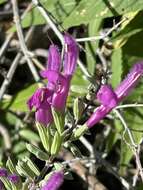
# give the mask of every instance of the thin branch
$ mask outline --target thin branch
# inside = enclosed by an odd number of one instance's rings
[[[107,72],[107,68],[108,64],[107,66],[107,61],[104,56],[102,52],[101,53],[100,49],[97,49],[96,52],[100,59],[103,67],[103,71],[106,72]]]
[[[12,39],[13,35],[14,37],[14,32],[13,32],[9,34],[6,39],[2,45],[0,49],[0,59],[2,57],[6,50],[9,44]],[[32,3],[30,4],[29,5],[22,15],[21,18],[21,19],[25,19],[24,18],[27,14],[27,13],[32,7]]]
[[[115,109],[113,110],[120,120],[123,125],[123,126],[125,130],[126,133],[127,131],[131,144],[127,143],[128,146],[130,147],[134,154],[136,159],[137,170],[138,170],[141,177],[142,183],[143,181],[143,170],[140,159],[139,154],[139,148],[136,144],[134,140],[134,138],[127,125],[124,119],[118,110]]]
[[[17,33],[19,40],[21,48],[26,59],[29,67],[31,71],[36,82],[37,82],[41,79],[40,78],[31,60],[29,56],[29,52],[26,46],[23,33],[22,30],[21,24],[19,16],[18,9],[17,0],[12,0],[13,9],[14,19],[16,25]]]
[[[79,162],[77,158],[75,159],[71,152],[63,148],[60,152],[59,155],[64,161],[65,159],[65,162],[61,164],[68,164],[72,170],[76,172],[81,178],[91,186],[93,190],[107,190],[107,188],[103,185],[100,183],[100,181],[96,178],[97,177],[88,173],[88,169],[81,163],[80,164],[80,159]],[[88,160],[92,161],[92,162],[94,161],[93,158],[89,158]]]
[[[143,104],[139,104],[135,103],[136,104],[130,104],[120,105],[116,107],[116,109],[120,109],[134,107],[143,107]]]
[[[100,40],[104,38],[104,35],[99,35],[101,36],[95,36],[82,38],[77,38],[76,41],[79,42],[84,42],[93,41]]]
[[[94,41],[104,39],[107,37],[115,30],[124,22],[129,18],[125,18],[123,19],[112,27],[112,28],[108,30],[109,31],[104,34],[97,36],[88,37],[82,38],[77,38],[76,41],[79,42]]]
[[[21,52],[17,54],[13,62],[12,63],[10,68],[8,72],[6,77],[3,82],[0,89],[0,100],[1,100],[8,86],[12,80],[14,74],[17,67],[22,56],[22,53]],[[29,29],[29,30],[26,35],[25,40],[28,41],[30,37],[33,32],[33,28]]]
[[[64,39],[62,34],[58,28],[57,27],[55,23],[53,22],[48,13],[40,3],[40,2],[37,1],[39,0],[32,0],[33,3],[37,8],[41,14],[45,19],[46,21],[55,33],[60,40],[62,45],[64,46]]]
[[[94,157],[94,153],[93,146],[87,141],[85,137],[81,136],[83,137],[80,137],[79,139],[84,146],[86,147],[90,154],[90,157]]]
[[[45,19],[46,21],[55,33],[61,42],[61,43],[64,48],[64,38],[62,34],[56,25],[50,17],[48,13],[40,3],[40,2],[37,1],[39,0],[32,0],[33,4],[37,7],[41,14]],[[91,77],[91,76],[84,65],[82,63],[80,60],[78,60],[78,64],[81,70],[85,75],[85,76],[90,77]],[[65,50],[62,50],[62,58],[63,56],[63,51]]]
[[[80,68],[83,73],[87,78],[91,78],[91,76],[87,69],[82,62],[78,59],[78,64]]]
[[[8,46],[11,39],[12,39],[13,35],[13,33],[10,33],[7,37],[4,43],[3,44],[0,49],[0,59],[2,57]]]

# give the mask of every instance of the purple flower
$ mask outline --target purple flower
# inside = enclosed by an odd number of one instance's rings
[[[73,39],[70,35],[66,34],[64,37],[65,43],[65,47],[64,62],[64,67],[63,71],[64,75],[73,75],[74,71],[75,73],[76,65],[78,64],[76,64],[78,56],[78,47],[74,39],[74,37]]]
[[[97,94],[97,99],[100,101],[101,105],[102,106],[99,106],[87,121],[86,124],[88,128],[90,128],[92,127],[107,115],[112,109],[116,107],[118,103],[130,93],[137,84],[139,79],[143,74],[143,62],[142,62],[135,64],[127,76],[116,89],[115,93],[110,85],[104,85],[102,86]]]
[[[7,177],[8,174],[6,169],[4,168],[0,168],[0,177]]]
[[[120,101],[129,94],[132,90],[133,89],[134,89],[138,82],[138,81],[143,74],[143,62],[138,62],[140,63],[135,64],[127,76],[115,90],[115,92],[119,101]]]
[[[57,190],[62,184],[64,180],[64,175],[63,171],[57,171],[59,172],[54,172],[50,177],[46,183],[41,189],[42,190]]]
[[[59,47],[55,45],[51,45],[49,49],[49,53],[47,65],[47,70],[60,71],[60,64],[61,60],[60,55],[58,48]]]
[[[37,121],[47,126],[47,125],[53,121],[51,110],[51,106],[55,108],[56,110],[64,112],[67,98],[70,86],[70,82],[72,78],[72,76],[75,71],[77,63],[78,51],[77,45],[74,39],[69,35],[64,35],[65,42],[64,61],[63,72],[64,73],[60,72],[60,68],[62,68],[60,55],[57,46],[53,45],[50,46],[48,59],[47,66],[46,70],[42,71],[41,72],[41,76],[44,78],[48,79],[48,83],[47,87],[43,88],[37,90],[34,94],[28,101],[28,105],[30,109],[31,110],[34,106],[36,109],[35,115],[36,121]]]
[[[55,85],[58,79],[60,71],[60,63],[61,59],[60,58],[60,54],[58,50],[58,47],[54,45],[51,45],[49,49],[49,53],[48,58],[47,66],[46,70],[42,71],[40,72],[42,73],[40,73],[43,78],[47,78],[48,80],[48,86],[47,84],[48,89],[55,90]]]
[[[59,81],[58,81],[59,83],[57,89],[53,95],[52,101],[52,105],[56,110],[60,111],[64,111],[65,107],[68,94],[70,86],[70,83],[71,77],[67,77],[61,76],[60,78],[59,76]]]
[[[35,113],[35,117],[36,121],[44,125],[45,126],[46,126],[51,123],[53,119],[52,117],[51,106],[50,108],[51,96],[52,92],[46,88],[39,88],[32,96],[28,101],[27,103],[29,107],[29,108],[31,111],[34,106],[36,109]]]
[[[87,127],[90,128],[92,127],[107,115],[112,109],[104,106],[102,105],[98,107],[98,109],[97,107],[95,111],[91,116],[86,122]]]
[[[111,108],[113,108],[117,106],[118,102],[117,96],[110,85],[102,85],[97,94],[97,98],[103,106]]]
[[[18,183],[20,179],[18,175],[14,174],[12,174],[8,176],[8,178],[11,182],[16,184],[17,183]]]
[[[70,82],[75,71],[77,63],[78,53],[78,48],[76,43],[74,39],[69,35],[65,35],[64,37],[65,41],[65,45],[64,60],[63,75],[59,75],[58,86],[57,90],[53,95],[52,103],[53,107],[57,109],[58,110],[63,111],[65,108],[67,98],[70,86]]]

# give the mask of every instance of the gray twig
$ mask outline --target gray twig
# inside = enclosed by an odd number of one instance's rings
[[[61,42],[61,43],[64,48],[65,43],[64,42],[64,38],[62,34],[56,25],[50,17],[48,13],[41,4],[39,4],[38,0],[32,0],[33,4],[37,7],[41,14],[45,19],[46,21],[55,33]],[[85,76],[90,77],[91,77],[89,73],[80,60],[78,60],[78,64],[81,70],[85,75]],[[65,50],[62,50],[62,58],[63,56],[63,51]]]
[[[135,103],[134,104],[130,104],[120,105],[115,108],[117,109],[121,109],[125,108],[136,107],[134,108],[139,107],[143,107],[143,104],[139,104]]]
[[[136,145],[135,140],[134,142],[134,138],[127,125],[124,119],[118,110],[114,109],[115,114],[117,115],[121,122],[125,130],[126,133],[127,131],[131,144],[127,143],[128,146],[130,147],[134,154],[136,159],[136,163],[137,169],[139,172],[142,182],[143,182],[143,170],[140,159],[139,154],[139,150],[138,152],[139,148],[139,145]]]
[[[30,53],[27,48],[25,43],[24,36],[22,30],[20,19],[18,11],[17,0],[12,0],[13,9],[14,19],[16,25],[17,33],[19,40],[21,48],[26,59],[29,67],[31,71],[36,82],[37,82],[41,79],[40,78],[31,60],[29,55]]]
[[[6,77],[3,82],[0,89],[0,100],[1,100],[6,90],[12,79],[16,69],[22,56],[22,54],[20,51],[16,56],[8,72]],[[28,40],[31,35],[33,31],[33,28],[29,29],[29,30],[26,35],[25,40],[28,41]]]
[[[82,38],[77,38],[76,41],[79,42],[94,41],[104,39],[107,37],[115,30],[124,22],[129,18],[125,18],[123,19],[112,27],[112,28],[108,30],[109,31],[104,34],[97,36],[88,37]]]
[[[13,32],[9,34],[4,42],[1,47],[0,52],[0,59],[2,57],[8,46],[14,34],[14,32]],[[33,4],[29,4],[29,5],[22,15],[21,18],[22,19],[26,16],[27,12],[31,9],[32,5]]]
[[[50,26],[60,40],[62,45],[64,46],[64,39],[62,34],[59,30],[54,22],[53,22],[48,13],[41,5],[42,4],[39,4],[38,0],[32,0],[33,3],[37,8],[41,14],[45,19],[46,21]]]

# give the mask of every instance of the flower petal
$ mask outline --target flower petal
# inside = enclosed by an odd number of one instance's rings
[[[97,107],[95,111],[91,116],[86,122],[87,127],[90,128],[92,127],[107,115],[112,109],[109,108],[102,105],[99,107]]]
[[[138,62],[140,63],[135,64],[131,70],[130,71],[126,78],[124,79],[116,89],[115,92],[118,98],[118,100],[121,100],[128,95],[137,84],[139,79],[143,74],[143,62]]]
[[[51,104],[53,92],[46,88],[42,88],[38,89],[28,101],[29,102],[27,102],[30,109],[32,109],[34,107],[36,108],[35,117],[36,121],[46,126],[50,123],[51,123],[53,119],[52,117],[51,108]]]
[[[47,66],[47,70],[53,70],[58,72],[60,69],[60,64],[61,60],[59,51],[57,46],[55,45],[51,45],[49,49],[49,52]]]
[[[41,71],[40,73],[43,78],[47,78],[48,80],[48,82],[55,83],[56,84],[58,80],[60,74],[58,74],[60,73],[53,70],[46,70],[48,71],[44,70],[46,71]]]
[[[71,77],[66,77],[66,78],[61,75],[59,78],[59,82],[58,86],[59,85],[56,92],[53,95],[52,102],[52,106],[58,110],[63,111],[65,109],[66,103],[67,98],[70,86],[70,83]]]
[[[115,93],[110,85],[102,85],[97,94],[97,99],[99,100],[101,104],[107,107],[112,108],[116,107],[118,103],[117,97]]]
[[[58,190],[59,188],[62,184],[64,179],[64,175],[63,171],[57,171],[59,172],[54,172],[49,178],[46,184],[43,186],[41,190]]]
[[[77,63],[78,53],[78,48],[77,44],[72,36],[71,36],[67,34],[64,36],[65,42],[65,47],[64,62],[64,67],[63,69],[64,75],[73,75],[73,74],[75,71]]]

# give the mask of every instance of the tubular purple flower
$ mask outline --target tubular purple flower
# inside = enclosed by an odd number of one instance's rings
[[[57,171],[59,172],[54,172],[50,177],[46,184],[40,189],[42,190],[57,190],[62,184],[64,180],[64,175],[63,171]]]
[[[41,88],[37,90],[28,101],[27,103],[29,107],[29,108],[31,111],[34,106],[36,108],[35,115],[36,121],[44,125],[44,126],[48,126],[53,120],[50,104],[51,102],[51,98],[52,92],[50,91],[46,88]]]
[[[60,64],[61,60],[59,51],[57,46],[55,45],[51,45],[49,49],[49,52],[47,66],[47,70],[59,71],[60,69]]]
[[[63,71],[64,75],[73,75],[73,74],[75,71],[77,63],[78,53],[78,48],[77,44],[72,36],[71,36],[67,34],[64,36],[65,44],[64,60],[64,67]]]
[[[65,41],[65,45],[64,60],[63,76],[61,75],[59,76],[58,85],[58,89],[53,95],[52,104],[55,109],[60,110],[64,111],[68,94],[70,86],[70,82],[75,71],[77,63],[78,53],[78,49],[77,44],[73,38],[69,35],[66,34],[64,37]]]
[[[102,105],[98,107],[97,107],[95,111],[91,116],[86,122],[87,127],[90,128],[92,127],[106,116],[112,109],[113,108],[110,108],[106,107]]]
[[[72,78],[72,76],[75,70],[77,63],[78,50],[77,45],[74,39],[69,35],[65,35],[64,39],[65,39],[66,48],[64,54],[64,64],[63,73],[60,72],[60,60],[61,62],[60,55],[58,49],[58,47],[54,45],[50,46],[48,60],[47,66],[46,70],[45,70],[41,72],[41,76],[48,79],[48,84],[46,88],[38,89],[34,94],[28,101],[28,103],[30,110],[34,107],[36,108],[35,116],[37,121],[45,125],[50,124],[53,120],[53,119],[51,111],[51,106],[52,106],[59,111],[64,111],[68,94],[70,86],[70,82]]]
[[[112,109],[116,107],[119,102],[123,100],[133,89],[137,84],[139,79],[143,74],[143,62],[142,62],[135,64],[127,76],[116,89],[115,92],[113,91],[111,86],[107,85],[103,85],[97,94],[97,97],[100,102],[102,105],[98,107],[88,120],[87,119],[86,125],[89,129],[90,128],[93,126],[106,116]]]
[[[86,124],[89,129],[91,127],[97,123],[107,115],[111,110],[117,106],[118,102],[118,101],[117,97],[112,88],[110,85],[102,85],[97,94],[97,98],[100,102],[102,105],[97,108],[96,109],[95,111],[87,121]]]
[[[57,90],[53,95],[52,101],[52,105],[56,110],[60,111],[64,111],[66,104],[66,102],[70,86],[70,82],[71,78],[70,76],[65,77],[61,76],[59,78],[59,83],[57,89]]]
[[[116,89],[115,92],[117,96],[118,100],[119,101],[120,101],[129,94],[132,90],[133,89],[134,89],[138,82],[138,81],[143,74],[143,62],[138,62],[140,63],[135,64],[127,76]]]
[[[15,184],[19,182],[20,179],[18,175],[14,174],[12,174],[8,176],[8,178],[11,182]]]
[[[112,85],[102,85],[97,94],[97,98],[100,102],[101,104],[107,107],[112,108],[116,107],[118,103],[117,97],[111,86]]]
[[[0,168],[0,177],[7,177],[8,174],[6,169],[4,168]]]

